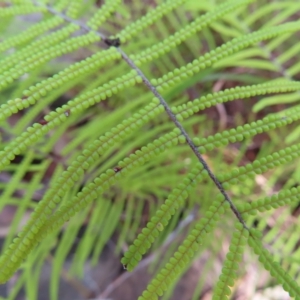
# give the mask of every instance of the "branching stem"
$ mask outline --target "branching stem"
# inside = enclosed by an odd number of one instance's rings
[[[173,113],[170,108],[167,102],[152,84],[144,74],[120,47],[116,47],[117,50],[121,55],[123,59],[131,68],[135,70],[142,79],[144,83],[151,92],[157,97],[164,108],[169,117],[185,138],[187,143],[202,165],[207,172],[209,176],[225,199],[230,205],[231,209],[245,229],[250,230],[245,223],[240,213],[236,207],[223,187],[221,183],[214,174],[202,156],[184,128]],[[105,35],[99,32],[92,29],[85,24],[80,21],[72,19],[63,13],[57,11],[48,5],[45,6],[33,0],[33,3],[38,6],[42,6],[46,7],[49,12],[64,19],[66,21],[77,25],[83,30],[87,32],[94,32],[105,41],[107,38]]]

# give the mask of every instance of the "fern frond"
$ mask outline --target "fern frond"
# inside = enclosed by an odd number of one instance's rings
[[[277,115],[268,116],[261,120],[247,124],[243,126],[238,126],[235,130],[235,128],[218,133],[214,136],[210,136],[207,138],[200,139],[196,138],[193,140],[196,146],[198,146],[201,153],[205,153],[212,150],[216,147],[226,146],[228,143],[232,143],[239,142],[243,140],[254,136],[261,133],[290,124],[298,120],[299,116],[297,109],[294,109],[286,112],[286,117],[276,116]],[[199,146],[204,145],[206,146]]]
[[[13,205],[18,209],[2,249],[6,251],[0,259],[0,282],[6,282],[27,257],[27,261],[10,297],[14,298],[23,286],[31,300],[39,298],[37,289],[43,263],[55,247],[51,280],[51,300],[57,300],[59,278],[65,261],[79,230],[85,230],[76,251],[70,273],[82,274],[84,265],[91,255],[93,263],[97,263],[103,248],[115,231],[118,235],[117,252],[134,239],[135,234],[144,224],[144,208],[152,217],[121,261],[131,271],[151,246],[158,248],[166,237],[190,211],[200,204],[202,219],[196,220],[194,229],[188,225],[184,228],[191,231],[183,242],[174,242],[159,262],[164,266],[139,299],[156,299],[174,284],[199,251],[202,242],[210,244],[207,238],[227,208],[231,208],[239,222],[216,291],[216,297],[228,294],[242,249],[244,238],[248,233],[247,225],[257,221],[258,212],[265,212],[266,220],[259,220],[256,227],[266,232],[264,240],[272,246],[275,260],[290,256],[281,269],[272,265],[272,256],[262,249],[262,245],[251,230],[249,242],[262,259],[265,266],[293,296],[299,297],[297,262],[299,252],[295,235],[289,241],[289,234],[299,229],[299,221],[283,229],[284,221],[299,198],[298,189],[283,190],[278,195],[243,204],[244,196],[255,187],[254,176],[287,163],[293,174],[288,186],[297,186],[299,179],[291,164],[299,158],[300,143],[277,152],[277,129],[286,127],[286,133],[299,119],[299,108],[293,108],[229,130],[212,134],[209,120],[201,127],[204,116],[199,111],[233,100],[272,94],[267,105],[283,97],[286,102],[297,101],[300,86],[295,75],[300,66],[297,62],[297,48],[293,40],[300,27],[300,22],[288,22],[295,19],[297,4],[291,1],[267,5],[268,0],[257,4],[252,0],[232,0],[218,5],[212,1],[190,1],[184,6],[185,0],[157,1],[158,5],[143,17],[134,14],[145,9],[139,1],[133,0],[138,5],[132,14],[121,0],[106,0],[100,8],[95,1],[37,0],[14,0],[4,3],[0,10],[4,20],[13,21],[15,15],[33,13],[41,18],[40,22],[19,34],[19,18],[8,26],[0,24],[0,31],[9,36],[14,32],[18,33],[0,45],[1,56],[0,75],[1,102],[0,113],[2,146],[0,154],[0,168],[6,181],[0,183],[0,192],[4,199],[0,206]],[[265,131],[271,136],[269,149],[263,147],[258,156],[264,157],[242,167],[230,169],[224,159],[228,149],[222,149],[207,161],[200,154],[253,137]],[[9,246],[18,229],[24,213],[33,210],[31,219]],[[273,208],[279,207],[282,213],[272,228],[267,227]],[[215,71],[228,66],[252,68],[253,74],[239,74],[244,70]],[[245,165],[241,159],[248,145],[242,142],[241,149],[231,165]],[[68,54],[85,47],[94,54],[81,53],[71,58]],[[210,93],[223,87],[235,86],[236,82],[247,86]],[[191,189],[204,180],[201,186],[201,200]],[[219,164],[225,174],[213,173],[210,166]],[[216,186],[220,194],[211,206],[209,195],[214,194]],[[264,82],[276,73],[285,80]],[[249,178],[244,189],[237,185],[231,190],[226,189]],[[41,188],[47,192],[33,199],[34,191]],[[288,270],[295,282],[281,273],[283,268]],[[66,54],[69,60],[57,63],[56,59]],[[77,213],[79,218],[62,225]],[[99,30],[99,26],[113,38],[108,38]],[[229,198],[228,193],[232,193],[239,206]],[[116,12],[116,17],[110,22],[105,22]],[[199,96],[199,91],[206,96],[187,101]],[[276,172],[269,181],[276,182]],[[20,201],[19,188],[25,196]],[[190,157],[190,149],[198,159]],[[144,64],[143,72],[136,66]],[[142,38],[133,39],[139,32]],[[131,23],[130,16],[138,21]],[[120,45],[118,38],[127,45]]]
[[[184,121],[182,120],[196,113],[201,110],[214,106],[219,103],[224,103],[238,99],[243,99],[265,94],[272,93],[281,93],[285,92],[298,91],[300,88],[300,84],[295,81],[277,81],[255,85],[247,86],[240,86],[204,96],[200,98],[195,99],[177,107],[171,107],[172,111],[176,116],[179,121]]]
[[[226,258],[223,265],[222,272],[217,283],[216,284],[214,293],[212,299],[214,300],[223,299],[221,300],[229,299],[228,297],[231,293],[230,287],[234,286],[234,281],[237,275],[236,272],[239,265],[238,265],[242,258],[243,249],[247,242],[249,234],[249,231],[243,227],[243,225],[239,222],[235,224],[236,231],[233,233],[233,237],[230,244],[229,251],[226,256]]]
[[[151,246],[155,239],[158,235],[159,231],[163,231],[168,224],[170,219],[180,207],[183,207],[185,199],[188,197],[188,191],[200,181],[205,177],[207,177],[203,171],[203,166],[199,165],[192,170],[185,178],[180,185],[171,192],[166,200],[162,206],[157,210],[155,214],[147,224],[146,226],[137,237],[124,255],[121,261],[128,271],[132,271],[141,259],[142,257]]]
[[[81,11],[84,4],[82,1],[78,0],[75,0],[70,2],[68,7],[66,13],[67,16],[73,19],[75,19],[79,17]]]
[[[35,123],[19,136],[16,140],[6,147],[0,153],[0,169],[9,164],[11,159],[12,161],[15,156],[21,153],[32,143],[36,141],[56,126],[60,125],[70,114],[77,113],[96,103],[106,99],[108,97],[127,87],[136,83],[140,83],[142,79],[138,76],[134,70],[117,80],[113,80],[103,86],[80,96],[70,101],[66,104],[47,115],[44,118],[47,123],[42,125],[38,123]],[[17,99],[17,106],[10,108],[9,105],[5,111],[4,109],[4,114],[10,114],[17,110],[18,103],[22,102],[21,104],[29,105],[31,102],[24,102],[20,99]],[[34,102],[33,96],[29,101]]]
[[[78,179],[78,175],[80,176],[80,175],[82,171],[80,171],[77,176],[76,174],[72,168],[69,168],[69,172],[73,173],[72,174],[72,180],[76,180]],[[53,208],[55,207],[55,203],[59,203],[56,201],[59,201],[59,198],[56,199],[52,199],[55,200],[51,203],[53,204],[49,203],[48,202],[48,207],[52,207]],[[40,209],[38,212],[39,214],[39,220],[41,220],[44,218],[40,215],[41,213]],[[124,169],[123,171],[124,167],[122,163],[120,163],[120,166],[122,169],[123,174],[125,170]],[[60,190],[60,194],[63,193],[63,190]],[[59,195],[58,193],[56,197],[60,196]],[[155,225],[158,226],[158,223],[161,223],[159,222]],[[70,216],[66,217],[66,219],[70,218],[68,217]],[[45,206],[44,208],[46,210],[47,210]],[[261,164],[258,165],[261,166]],[[155,228],[157,228],[156,226]],[[61,185],[61,182],[60,183]],[[63,221],[63,218],[62,219]],[[40,224],[41,226],[41,223]]]
[[[272,30],[275,31],[277,35],[278,34],[282,31],[291,30],[297,30],[294,28],[298,28],[297,25],[297,23],[290,23],[292,24],[286,24],[281,26],[283,27],[280,27],[281,31],[275,28],[275,29]],[[65,118],[64,114],[65,114],[67,110],[71,110],[71,113],[76,109],[69,107],[64,106],[66,107],[63,111],[65,112],[61,113],[60,114],[60,118]],[[184,77],[185,72],[184,73],[185,67],[184,68],[183,66],[184,70],[181,68],[180,70],[175,70],[175,74],[181,74],[180,77]],[[164,81],[174,73],[169,73],[169,75],[163,77],[157,81],[159,83],[160,81]],[[268,35],[264,38],[270,38],[271,36],[270,30],[267,30]],[[199,62],[196,61],[194,61],[192,65],[191,64],[193,70],[194,67],[192,66],[197,62],[198,65],[201,60],[200,58]],[[176,80],[172,79],[173,84],[178,80],[180,79],[177,75]],[[120,88],[120,84],[118,87],[118,89],[112,89],[113,92],[117,92]],[[107,90],[109,91],[106,91],[106,95],[111,95],[111,90]],[[9,76],[6,80],[6,81],[11,82],[12,78],[10,77]],[[44,119],[48,122],[52,119],[50,118],[44,117],[46,118]],[[90,104],[87,106],[94,104],[94,102],[93,100],[91,104],[91,100],[89,100]],[[102,91],[101,87],[99,91],[99,89],[96,90],[97,92],[98,93]],[[117,81],[120,82],[124,80],[124,79],[121,78]],[[191,72],[191,71],[187,71],[186,69],[187,73],[186,74],[193,75],[189,73]],[[194,69],[199,71],[199,67],[195,66],[196,69]],[[104,97],[106,97],[102,94],[101,93],[100,98]],[[46,131],[46,126],[44,126],[44,134]],[[54,116],[57,114],[53,112],[52,111],[52,115]],[[57,120],[56,126],[57,125],[61,122]],[[263,31],[262,35],[266,35],[267,34]],[[236,51],[239,49],[237,48],[239,47],[235,46]],[[16,111],[16,108],[11,108],[14,109],[12,112]],[[223,48],[224,44],[222,47],[221,47],[217,49]],[[158,86],[158,91],[160,87],[161,86]],[[241,44],[241,41],[239,41],[239,44]],[[89,97],[93,95],[89,94]],[[245,46],[245,43],[242,45]],[[49,123],[46,125],[50,125]],[[6,163],[8,162],[6,159]],[[203,66],[202,62],[201,65]],[[255,34],[258,35],[258,33]],[[206,54],[205,58],[207,56]],[[97,97],[98,99],[99,97],[99,96]],[[38,136],[34,137],[37,138],[37,137]],[[247,44],[248,46],[248,41]],[[165,87],[165,82],[164,85]]]
[[[147,27],[152,24],[158,19],[169,12],[182,4],[188,0],[167,0],[167,1],[159,5],[153,10],[152,10],[142,17],[136,21],[132,23],[126,27],[117,35],[123,45],[126,41],[130,39],[139,32],[144,30]]]
[[[26,43],[40,35],[54,28],[63,23],[63,21],[61,18],[54,16],[56,17],[39,22],[39,23],[32,26],[23,32],[17,35],[8,38],[3,41],[1,41],[0,48],[0,52],[3,52],[13,47],[19,46]],[[1,67],[2,69],[4,59],[1,62]],[[41,43],[41,40],[39,40],[39,43]],[[39,45],[35,45],[36,47]],[[9,64],[12,65],[14,64]]]
[[[190,260],[194,257],[195,253],[199,248],[205,235],[211,232],[225,210],[229,208],[230,204],[226,201],[222,195],[218,195],[216,200],[211,205],[205,213],[203,218],[198,221],[191,232],[186,238],[170,260],[159,272],[156,276],[150,283],[147,288],[139,298],[139,300],[154,299],[158,296],[162,296],[163,294],[168,288],[177,275],[181,272]]]
[[[28,151],[23,161],[18,166],[22,167],[18,173],[12,178],[11,182],[13,182],[15,187],[17,186],[26,188],[26,193],[23,197],[21,203],[19,201],[11,204],[17,205],[17,210],[13,220],[10,225],[9,231],[6,237],[3,245],[3,249],[7,249],[9,245],[12,241],[16,234],[19,230],[22,223],[22,219],[24,215],[28,209],[35,209],[36,205],[32,203],[32,199],[35,199],[34,195],[36,191],[36,188],[40,183],[45,175],[45,173],[49,166],[51,162],[50,160],[46,160],[40,165],[40,169],[34,171],[35,173],[30,183],[26,182],[26,183],[21,182],[22,174],[26,169],[24,167],[28,166],[33,160],[35,155],[34,151]],[[2,199],[8,199],[12,198],[12,191],[9,189],[5,190],[2,195]],[[0,205],[1,212],[6,203],[3,200]],[[19,177],[19,180],[16,178]]]
[[[15,5],[7,7],[0,7],[0,16],[1,18],[5,18],[14,16],[23,15],[41,12],[46,12],[46,9],[41,7],[37,7],[31,4],[23,5]]]
[[[296,187],[298,188],[293,188],[286,190],[282,190],[277,194],[275,194],[269,197],[266,197],[262,199],[254,201],[250,203],[240,204],[238,206],[238,210],[243,214],[255,214],[258,212],[256,211],[263,212],[272,209],[276,209],[285,205],[287,205],[291,203],[299,201],[300,195],[299,196],[300,191],[300,187]]]
[[[8,250],[0,257],[0,282],[4,282],[9,278],[9,274],[12,275],[22,262],[22,256],[28,254],[33,247],[44,237],[51,232],[57,229],[72,216],[101,194],[107,189],[115,183],[117,179],[122,177],[135,167],[143,164],[150,159],[170,147],[186,141],[177,128],[171,133],[157,140],[133,154],[118,163],[118,165],[121,169],[117,174],[114,170],[110,169],[96,178],[93,182],[85,186],[82,191],[78,193],[76,197],[67,203],[52,215],[54,209],[56,208],[53,202],[45,207],[45,205],[36,208],[34,218],[30,218],[35,225],[33,227],[29,222],[20,233]],[[75,180],[79,179],[76,173],[72,175]]]
[[[74,255],[72,270],[73,271],[78,274],[82,273],[82,266],[89,256],[91,251],[93,251],[94,262],[96,263],[98,259],[102,249],[106,241],[110,236],[109,233],[115,229],[115,218],[120,219],[120,215],[115,214],[115,210],[122,211],[123,206],[125,201],[125,196],[121,200],[114,204],[107,200],[103,199],[97,199],[96,203],[92,207],[94,213],[93,213],[89,222],[86,230],[82,238],[82,242],[78,245],[78,249]],[[110,226],[108,229],[105,221],[109,218],[110,222],[109,221]],[[95,234],[95,232],[100,232],[100,235]]]
[[[279,103],[285,104],[284,103],[289,104],[287,103],[292,103],[296,102],[300,100],[300,93],[298,92],[294,92],[296,93],[292,93],[283,98],[278,95],[276,95],[266,98],[261,99],[259,102],[254,105],[253,110],[255,112],[257,112],[268,106],[275,105]]]
[[[73,186],[76,181],[83,174],[85,170],[89,168],[99,156],[103,155],[105,151],[120,139],[131,133],[135,126],[139,126],[145,123],[150,116],[155,117],[163,109],[156,98],[151,103],[127,120],[125,120],[120,124],[109,132],[107,132],[104,136],[100,136],[98,140],[89,145],[82,151],[82,155],[77,156],[65,172],[64,171],[56,182],[47,192],[43,199],[39,204],[40,209],[32,214],[32,222],[30,221],[30,226],[34,226],[35,222],[35,219],[41,217],[40,212],[49,207],[55,207],[62,199],[69,188]]]
[[[5,88],[22,75],[34,69],[44,63],[52,59],[73,51],[80,48],[96,42],[100,40],[100,37],[92,32],[76,37],[74,37],[66,41],[51,47],[45,49],[30,57],[28,57],[28,52],[26,51],[24,58],[18,65],[17,67],[13,67],[7,71],[3,72],[3,74],[0,78],[0,90]],[[67,28],[66,33],[67,35],[76,28],[76,25],[71,25]],[[62,38],[61,34],[59,38]]]
[[[19,51],[16,52],[11,55],[9,55],[3,59],[0,68],[1,74],[0,78],[0,82],[3,90],[10,82],[5,82],[5,77],[10,76],[12,77],[11,80],[17,79],[20,76],[26,73],[28,66],[33,68],[32,63],[37,59],[41,57],[46,54],[45,49],[52,46],[53,47],[63,41],[79,28],[77,25],[71,24],[40,39],[29,44]],[[24,68],[24,70],[20,69],[18,73],[16,66],[20,68]]]
[[[227,189],[231,184],[235,184],[239,181],[244,181],[248,177],[252,178],[256,174],[260,174],[266,171],[275,167],[286,163],[292,161],[296,158],[298,158],[300,154],[299,149],[300,151],[300,143],[295,145],[291,146],[269,155],[260,159],[255,160],[255,161],[244,166],[239,167],[228,173],[224,174],[218,176],[218,178],[223,185]]]
[[[87,24],[91,29],[96,30],[97,30],[99,26],[105,22],[108,18],[115,10],[117,7],[121,2],[120,0],[112,0],[110,1],[106,1],[101,7],[87,23]]]
[[[259,256],[259,260],[267,271],[269,271],[272,276],[281,284],[285,291],[287,291],[291,297],[295,297],[297,300],[300,296],[300,288],[294,280],[290,276],[287,272],[283,270],[279,263],[274,261],[271,255],[268,250],[264,247],[259,239],[261,237],[261,233],[256,230],[251,230],[248,241],[249,246],[253,249],[254,253]]]
[[[235,1],[226,2],[219,6],[217,6],[215,10],[208,12],[204,15],[197,18],[191,23],[187,25],[174,34],[170,36],[163,41],[143,51],[136,55],[131,55],[130,58],[135,61],[137,65],[156,59],[164,54],[166,54],[174,48],[175,48],[179,45],[184,41],[197,32],[208,26],[217,19],[237,8],[241,6],[252,2],[254,0],[245,0],[239,1],[233,0]]]
[[[34,104],[41,99],[46,96],[55,89],[59,88],[71,80],[74,82],[84,75],[88,75],[109,61],[111,61],[120,58],[119,53],[115,51],[115,48],[111,48],[106,51],[101,52],[94,54],[94,55],[74,64],[67,68],[61,71],[57,74],[44,80],[33,86],[23,92],[24,98],[22,99],[18,98],[13,100],[9,100],[7,104],[2,104],[0,108],[0,120],[3,120],[10,116],[17,111],[23,110],[29,106]],[[68,107],[69,110],[72,107]]]
[[[189,77],[194,75],[207,68],[211,66],[216,62],[221,59],[239,51],[255,43],[260,42],[264,40],[273,38],[277,36],[288,32],[292,32],[296,31],[300,29],[300,22],[291,22],[271,28],[263,29],[237,38],[209,52],[197,59],[187,65],[168,73],[159,79],[152,79],[151,84],[155,86],[160,93],[168,89],[175,85],[179,82]],[[134,62],[138,65],[140,64],[137,61]]]
[[[275,11],[287,8],[292,6],[295,5],[295,2],[291,1],[285,1],[283,2],[269,2],[265,4],[261,5],[259,9],[255,10],[249,15],[247,17],[245,21],[249,27],[250,26],[253,25],[253,24],[263,17],[268,17],[274,13],[274,11]]]
[[[212,95],[205,96],[178,107],[173,107],[172,111],[180,121],[205,108],[220,103],[235,99],[253,96],[261,94],[279,92],[285,92],[299,89],[299,84],[296,82],[284,82],[284,81],[246,87],[240,87],[223,91]],[[233,129],[219,133],[214,137],[210,137],[200,140],[196,138],[194,140],[195,145],[199,147],[199,151],[203,153],[216,147],[221,145],[225,145],[230,142],[240,141],[261,132],[285,125],[297,120],[298,113],[296,109],[286,112],[285,118],[267,117],[262,120],[237,128],[237,132]],[[15,158],[12,154],[16,155],[22,153],[26,148],[26,142],[29,136],[35,135],[35,140],[53,128],[54,124],[57,126],[65,119],[68,111],[73,114],[78,110],[73,103],[79,102],[84,96],[85,95],[71,101],[62,108],[58,108],[56,112],[52,112],[43,118],[48,122],[46,125],[35,124],[27,129],[27,133],[23,133],[16,142],[6,147],[0,154],[4,162],[6,157]],[[56,79],[62,85],[64,81],[58,79],[65,77],[68,73],[71,77],[73,73],[73,68],[69,68],[67,74],[63,71],[60,73],[61,77],[52,78],[44,82],[44,87],[39,85],[39,90],[35,93],[36,87],[24,93],[29,97],[25,100],[17,99],[1,106],[6,114],[3,114],[3,118],[7,117],[13,113],[19,108],[26,108],[28,103],[32,102],[37,98],[44,96],[55,86],[57,86]],[[93,96],[104,88],[101,87],[95,90],[94,95],[90,90],[85,97],[94,97],[89,99],[87,105],[91,105],[107,96],[111,96],[111,91],[115,92],[125,87],[127,82],[132,83],[135,81],[122,79],[117,81],[125,85],[118,84],[118,90],[113,87],[109,89],[107,84],[105,94]],[[105,62],[107,57],[103,57],[98,62]],[[116,85],[116,81],[111,81],[111,85]],[[75,66],[80,68],[81,64],[79,63]],[[113,56],[108,53],[109,59]],[[82,107],[81,103],[76,107]],[[135,80],[140,81],[138,76]],[[3,166],[8,163],[7,159]],[[133,76],[135,76],[135,72],[132,72]],[[74,71],[75,75],[78,72]]]

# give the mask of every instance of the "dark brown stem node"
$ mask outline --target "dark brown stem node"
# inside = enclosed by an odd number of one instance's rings
[[[121,45],[120,40],[119,38],[112,39],[108,38],[104,39],[104,42],[109,46],[119,47]]]

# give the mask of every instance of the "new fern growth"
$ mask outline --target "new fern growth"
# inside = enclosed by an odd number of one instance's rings
[[[35,265],[42,266],[45,260],[52,260],[53,268],[50,284],[50,298],[59,299],[58,284],[62,269],[79,230],[87,226],[75,252],[69,276],[79,275],[90,257],[97,264],[104,247],[115,232],[119,237],[116,248],[127,271],[132,271],[140,265],[148,251],[159,253],[160,267],[138,299],[157,299],[172,290],[185,271],[205,249],[220,247],[215,238],[220,232],[231,240],[219,278],[213,285],[213,299],[228,299],[243,269],[244,257],[252,249],[261,265],[292,297],[300,300],[298,235],[300,224],[296,216],[299,212],[299,171],[295,166],[300,156],[299,143],[288,145],[283,136],[296,128],[300,115],[298,105],[266,111],[260,115],[254,115],[248,102],[265,97],[253,107],[256,111],[270,104],[295,102],[300,94],[297,36],[300,30],[300,23],[295,12],[299,11],[299,2],[277,2],[248,0],[206,1],[169,0],[156,2],[155,8],[146,7],[147,13],[142,16],[139,1],[132,0],[130,5],[118,0],[108,0],[99,6],[98,1],[54,1],[16,0],[0,2],[1,31],[0,58],[0,95],[1,147],[0,151],[1,211],[10,204],[17,209],[6,234],[0,259],[0,283],[4,284],[21,268],[21,274],[7,299],[13,299],[24,285],[31,300],[38,299]],[[205,111],[210,108],[236,104],[238,100],[246,107],[249,118],[242,124],[238,116],[232,127],[216,131]],[[244,153],[255,138],[268,135],[267,146],[262,146],[255,159],[244,161]],[[269,225],[267,220],[280,208],[282,217],[277,223],[292,218],[283,228]],[[270,180],[271,193],[265,196],[266,190],[257,191],[257,177],[263,175]],[[196,211],[197,217],[185,227],[185,235],[177,233],[182,221]],[[228,150],[239,149],[233,163],[226,163],[223,155]],[[169,253],[162,257],[164,241],[175,234]],[[31,212],[29,220],[19,228],[27,210]],[[199,299],[201,288],[195,287],[193,299]],[[146,223],[142,217],[144,208],[148,211]],[[25,28],[15,30],[21,20]],[[275,194],[275,183],[283,189]],[[221,82],[225,89],[215,88]]]

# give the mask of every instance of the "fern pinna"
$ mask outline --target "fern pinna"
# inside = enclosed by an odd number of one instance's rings
[[[83,269],[88,260],[97,265],[103,249],[115,233],[118,237],[115,249],[118,254],[124,253],[121,262],[129,272],[151,257],[143,258],[147,252],[158,253],[158,263],[152,258],[153,278],[140,294],[139,299],[156,299],[164,294],[169,298],[177,282],[194,260],[200,257],[205,249],[214,249],[208,262],[213,263],[223,243],[229,243],[222,269],[212,288],[213,299],[228,299],[238,288],[238,281],[250,249],[256,254],[262,267],[295,299],[300,299],[298,234],[299,230],[299,168],[297,164],[300,154],[298,142],[299,105],[282,106],[298,101],[300,93],[297,37],[300,30],[300,23],[297,19],[300,1],[273,2],[266,0],[193,1],[181,0],[155,1],[155,7],[133,0],[128,4],[118,0],[96,1],[50,1],[16,0],[0,1],[1,33],[0,79],[1,101],[0,113],[1,131],[0,165],[1,171],[1,211],[12,205],[16,210],[6,231],[0,259],[0,283],[6,283],[15,273],[18,279],[4,299],[15,299],[23,286],[29,299],[39,299],[38,290],[39,275],[46,260],[51,261],[50,299],[58,299],[60,277],[66,273],[63,264],[68,258],[80,231],[85,229],[75,251],[68,277],[85,276]],[[238,99],[247,108],[249,117],[242,125],[241,116],[233,120],[231,128],[216,128],[204,110],[236,103]],[[254,159],[245,161],[245,153],[255,138],[264,135],[268,137]],[[194,287],[192,299],[198,299],[203,292],[200,284]],[[224,157],[228,149],[237,151],[231,164]],[[260,176],[264,176],[265,183],[259,192],[257,186]],[[253,108],[258,114],[251,113],[253,99],[260,99]],[[109,287],[97,297],[109,296]],[[30,217],[24,226],[20,226],[29,211]],[[218,243],[215,238],[221,231],[223,236]],[[272,110],[268,107],[275,104],[281,109]],[[164,256],[166,241],[169,249]],[[146,223],[143,211],[148,211]],[[282,190],[275,194],[275,186]],[[216,88],[220,82],[224,89]],[[183,226],[185,235],[179,231]]]

